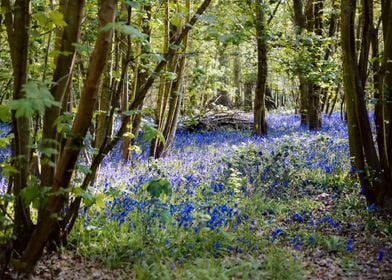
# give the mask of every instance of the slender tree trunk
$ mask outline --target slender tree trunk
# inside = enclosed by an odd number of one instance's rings
[[[27,185],[30,161],[30,132],[31,120],[26,117],[16,117],[14,110],[12,113],[12,130],[14,134],[14,138],[12,142],[12,164],[19,172],[12,175],[13,188],[13,194],[15,198],[14,214],[15,224],[15,230],[14,234],[16,238],[13,245],[14,250],[21,252],[25,247],[30,236],[32,228],[32,223],[29,208],[24,205],[20,193]],[[13,75],[13,100],[24,98],[25,94],[22,89],[24,84],[27,82],[28,67],[29,32],[31,16],[31,4],[29,0],[16,0],[12,7],[10,0],[1,0],[2,8],[5,8],[5,22],[11,55]]]
[[[51,91],[55,101],[59,102],[63,102],[63,100],[68,100],[68,95],[75,58],[75,48],[74,44],[79,42],[80,30],[83,13],[84,1],[69,0],[65,10],[65,20],[67,24],[62,33],[62,37],[60,41],[59,51],[63,53],[55,59],[56,63],[56,68],[53,77],[53,84]],[[56,141],[58,141],[57,132],[55,123],[61,112],[61,107],[52,106],[52,107],[46,109],[43,121],[43,146],[49,148],[56,148]],[[41,186],[47,187],[52,185],[54,177],[56,160],[56,155],[44,155],[42,157],[42,163]]]
[[[110,115],[110,109],[112,101],[113,92],[112,87],[112,60],[110,55],[104,71],[105,75],[102,84],[100,88],[99,105],[99,112],[97,118],[97,126],[94,143],[94,147],[98,149],[101,147],[106,137],[110,137],[111,133],[111,126],[108,126],[108,122],[112,122],[109,117]]]
[[[242,96],[241,87],[241,60],[240,45],[238,45],[237,48],[237,53],[234,59],[233,66],[234,77],[235,97],[235,106],[236,108],[240,108],[242,104],[242,99],[243,101],[241,94]]]
[[[119,129],[112,139],[105,138],[104,142],[100,148],[98,154],[93,158],[90,169],[91,173],[87,174],[81,186],[83,190],[86,190],[93,178],[94,178],[98,168],[104,158],[113,148],[118,142],[126,131],[127,127],[127,123],[131,118],[131,116],[126,116]],[[173,55],[173,51],[169,51],[164,55],[164,59],[157,65],[146,81],[136,92],[137,96],[144,96],[151,87],[154,80],[166,65]],[[72,229],[76,220],[81,201],[81,197],[77,197],[72,203],[65,218],[61,222],[65,237]],[[178,44],[184,39],[196,22],[200,15],[202,15],[212,0],[205,0],[200,6],[196,13],[185,26],[182,30],[175,43]],[[135,99],[129,107],[129,110],[135,110],[140,104],[139,99]],[[110,115],[113,116],[114,112],[114,106],[112,106]]]
[[[129,72],[128,69],[129,63],[131,56],[131,37],[128,35],[123,35],[121,40],[120,47],[122,55],[122,70],[124,74],[121,79],[123,79],[121,83],[122,86],[120,90],[121,92],[121,111],[126,112],[128,108],[130,100],[130,95],[128,81]],[[129,160],[130,150],[129,150],[131,143],[132,139],[128,132],[122,136],[122,159],[125,163]],[[122,3],[122,14],[126,15],[126,21],[129,26],[131,23],[131,8],[126,5]],[[129,126],[129,132],[129,133],[131,129]],[[130,122],[127,124],[130,126]]]
[[[309,109],[309,113],[308,115],[309,119],[308,121],[310,130],[317,130],[321,128],[321,112],[320,103],[321,87],[312,81],[310,84],[311,90],[309,93],[309,103],[308,101]],[[314,30],[315,34],[322,37],[322,33],[323,25],[322,27],[323,7],[323,0],[318,0],[313,2],[313,7],[314,13],[313,11]],[[316,60],[320,60],[320,54],[317,54],[315,58]]]
[[[252,100],[254,84],[254,81],[250,80],[246,81],[245,80],[244,87],[244,110],[247,112],[251,111],[253,107],[252,104]]]
[[[383,27],[384,41],[384,53],[382,61],[382,67],[384,70],[383,85],[383,92],[385,103],[385,124],[387,147],[387,151],[392,151],[392,133],[390,133],[392,130],[392,65],[392,32],[391,21],[390,17],[392,16],[392,0],[384,0],[382,8]],[[389,167],[392,172],[392,152],[389,157]]]
[[[152,32],[150,24],[152,8],[151,4],[145,4],[143,8],[144,9],[145,15],[142,20],[141,24],[143,32],[146,36],[146,41],[150,43],[151,41],[151,32]],[[144,84],[147,80],[149,73],[144,69],[140,66],[148,65],[149,61],[147,57],[143,57],[139,60],[141,65],[136,69],[136,74],[137,78],[135,81],[135,88],[134,92],[137,92],[138,88]],[[139,112],[135,115],[134,115],[131,121],[132,125],[132,133],[135,137],[131,140],[131,144],[134,144],[138,136],[142,118],[142,114],[143,113]],[[148,46],[141,46],[141,54],[146,54],[150,51]],[[138,106],[138,111],[142,111],[144,101]],[[132,99],[134,99],[134,95]]]
[[[169,95],[168,103],[169,106],[168,111],[166,116],[161,116],[165,118],[160,120],[159,119],[160,123],[164,123],[162,132],[165,139],[165,143],[160,142],[159,139],[155,139],[152,152],[154,157],[158,158],[166,155],[173,143],[176,130],[182,102],[183,92],[183,82],[186,59],[185,57],[188,45],[188,34],[184,39],[183,43],[182,54],[176,54],[173,59],[172,63],[173,63],[171,71],[176,73],[177,77],[175,81],[171,81],[171,85],[166,89],[169,90],[168,97]],[[185,20],[185,23],[190,20],[189,14],[191,5],[190,0],[186,0],[186,12],[187,16]],[[176,32],[178,32],[175,26],[171,25],[170,30],[171,38],[175,38]]]
[[[379,42],[378,37],[378,26],[377,29],[374,27],[373,18],[369,23],[370,26],[369,31],[370,41],[372,48],[372,59],[373,63],[372,67],[373,73],[374,95],[376,102],[374,110],[374,120],[376,128],[376,138],[380,163],[383,168],[388,167],[387,149],[385,127],[385,123],[384,119],[385,113],[385,100],[383,92],[383,82],[380,64]],[[373,11],[370,11],[371,14],[370,17],[374,17],[372,15]]]
[[[256,4],[256,26],[258,67],[258,74],[254,102],[254,123],[253,134],[261,136],[267,134],[267,124],[265,118],[265,103],[266,87],[268,71],[267,56],[267,34],[265,18],[265,4],[263,0],[258,0]]]
[[[384,203],[391,197],[391,183],[388,179],[387,171],[382,166],[377,154],[373,137],[370,127],[370,123],[366,107],[364,87],[367,84],[362,80],[365,70],[365,65],[364,58],[357,61],[355,45],[354,20],[356,5],[356,1],[343,0],[341,4],[342,6],[342,43],[343,57],[344,85],[346,98],[349,133],[349,137],[351,156],[355,159],[354,166],[357,168],[368,204],[375,204],[379,206],[386,206]],[[363,25],[362,29],[368,29],[367,25]],[[364,6],[363,9],[369,9],[369,6]],[[365,16],[368,11],[364,11],[363,15]],[[368,45],[362,45],[364,48]]]
[[[307,81],[302,73],[299,73],[299,83],[300,81],[299,87],[300,93],[299,102],[299,106],[301,117],[301,126],[308,126],[308,98],[309,86]],[[297,37],[301,36],[301,35],[306,28],[306,18],[304,13],[303,0],[293,0],[294,14],[294,20],[296,27],[296,31]]]
[[[64,150],[60,156],[58,167],[57,167],[51,191],[56,193],[59,189],[68,187],[77,158],[83,144],[83,140],[91,123],[95,106],[98,96],[98,88],[102,73],[105,66],[107,56],[109,55],[110,45],[112,41],[112,30],[102,31],[98,34],[93,54],[91,58],[87,76],[78,109],[71,131],[71,135],[67,140]],[[60,196],[50,196],[48,199],[48,206],[43,218],[39,219],[36,229],[35,229],[26,249],[23,253],[20,270],[30,270],[35,264],[41,255],[46,242],[55,225],[61,210],[64,203],[64,197]],[[114,21],[117,2],[116,0],[109,0],[105,1],[101,1],[99,13],[100,28]]]

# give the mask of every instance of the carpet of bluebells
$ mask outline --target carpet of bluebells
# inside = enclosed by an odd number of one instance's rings
[[[163,159],[146,159],[146,153],[135,154],[132,163],[123,164],[120,159],[119,149],[115,149],[104,161],[94,187],[90,190],[96,197],[96,204],[82,207],[80,217],[70,238],[70,246],[81,257],[96,260],[111,268],[128,268],[134,277],[140,279],[318,279],[370,277],[369,279],[392,277],[391,252],[392,222],[377,216],[372,206],[367,208],[358,183],[348,175],[350,170],[347,134],[347,127],[337,114],[324,118],[322,131],[310,132],[299,125],[300,117],[290,114],[272,114],[268,117],[269,135],[258,139],[245,131],[179,132],[171,154]],[[153,180],[170,184],[170,191],[153,196],[148,187]]]

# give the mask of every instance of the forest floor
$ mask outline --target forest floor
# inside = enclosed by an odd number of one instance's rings
[[[349,178],[349,159],[346,127],[337,114],[324,119],[323,130],[312,133],[299,127],[299,117],[291,115],[273,114],[268,117],[269,136],[261,138],[252,137],[248,132],[235,131],[200,133],[178,133],[173,154],[161,160],[146,160],[146,154],[135,156],[134,164],[121,164],[118,150],[114,152],[104,161],[94,190],[96,204],[81,209],[81,216],[70,237],[69,248],[63,249],[62,255],[54,254],[45,256],[30,279],[322,279],[392,279],[392,218],[379,213],[374,207],[367,207],[357,182]],[[171,191],[164,192],[166,183],[170,184]]]

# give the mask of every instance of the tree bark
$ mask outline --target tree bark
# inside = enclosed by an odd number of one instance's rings
[[[267,134],[267,124],[265,118],[265,103],[266,87],[268,71],[267,50],[267,34],[265,18],[265,4],[263,0],[258,0],[256,4],[256,16],[255,20],[256,28],[257,53],[258,61],[258,68],[257,81],[254,102],[254,125],[253,132],[255,135],[262,136]]]
[[[93,53],[90,62],[87,76],[77,112],[72,128],[71,134],[68,138],[64,150],[60,156],[53,183],[51,187],[51,192],[54,193],[61,189],[67,188],[70,182],[72,173],[74,169],[78,155],[83,145],[83,140],[86,133],[91,124],[93,113],[98,95],[98,87],[110,48],[112,40],[112,30],[101,31],[98,35]],[[41,255],[46,242],[56,223],[64,202],[64,197],[60,195],[49,196],[47,210],[39,221],[35,229],[26,249],[23,253],[20,270],[30,270],[35,264]],[[99,19],[101,28],[114,21],[117,0],[101,1],[99,12]]]
[[[320,103],[321,87],[314,82],[310,82],[311,89],[309,93],[309,100],[308,104],[309,108],[308,116],[309,120],[308,121],[310,130],[319,130],[321,127],[321,112]],[[323,7],[323,0],[319,0],[312,3],[313,8],[313,12],[314,30],[315,34],[322,37],[322,33],[323,27],[322,28]],[[316,53],[315,58],[317,60],[321,60],[321,55]]]
[[[80,29],[83,15],[84,1],[69,0],[65,10],[65,16],[64,18],[67,24],[62,33],[61,43],[59,51],[61,52],[56,59],[56,68],[53,77],[53,84],[51,91],[55,101],[62,103],[64,99],[68,101],[68,94],[75,58],[75,48],[74,44],[79,42],[80,34]],[[58,148],[60,143],[55,144],[55,142],[59,140],[57,136],[57,131],[55,123],[61,112],[61,107],[52,106],[46,109],[43,121],[43,147],[48,148]],[[54,178],[56,159],[56,155],[48,155],[42,154],[42,161],[41,186],[45,187],[52,186]]]
[[[15,224],[15,233],[16,239],[14,240],[13,247],[17,252],[23,251],[31,234],[32,224],[29,207],[25,206],[20,195],[21,192],[27,185],[30,161],[30,132],[31,120],[24,116],[17,118],[14,111],[12,113],[12,129],[14,136],[11,147],[13,161],[12,159],[11,163],[19,172],[14,174],[11,179],[13,183],[13,194],[15,198],[14,214]],[[24,98],[25,94],[22,89],[23,85],[27,82],[28,66],[29,32],[31,16],[31,2],[28,0],[16,0],[12,7],[10,0],[1,0],[2,7],[5,11],[5,21],[9,46],[10,48],[13,72],[13,99],[16,100]]]

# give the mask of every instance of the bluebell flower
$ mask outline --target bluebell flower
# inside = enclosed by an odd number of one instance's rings
[[[315,238],[314,236],[310,236],[308,239],[308,243],[310,244],[314,244],[316,239]]]
[[[272,232],[272,237],[273,241],[280,235],[283,233],[283,230],[279,227]]]
[[[302,248],[303,244],[302,238],[301,237],[296,235],[292,240],[292,246],[294,250],[298,250]]]
[[[299,222],[300,223],[304,222],[304,219],[299,213],[295,212],[292,217],[293,221]]]
[[[382,262],[384,258],[385,254],[384,249],[380,249],[378,253],[377,261],[380,262]]]
[[[353,241],[354,240],[351,239],[347,240],[346,245],[346,250],[351,253],[353,250]]]
[[[367,206],[367,210],[370,212],[373,212],[377,210],[377,208],[375,204],[371,204]]]
[[[215,251],[219,249],[220,247],[220,242],[214,242],[213,244],[213,248]]]

